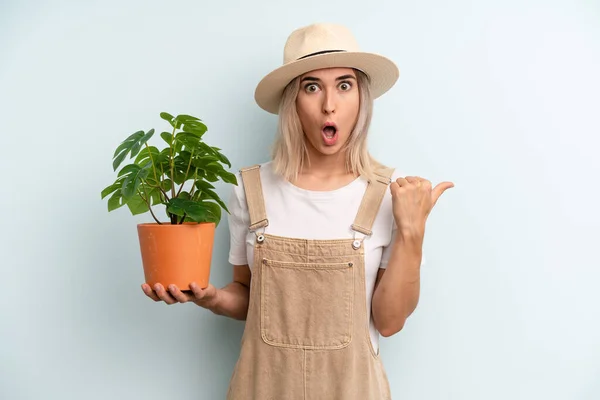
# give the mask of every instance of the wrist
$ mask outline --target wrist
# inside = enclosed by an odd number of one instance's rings
[[[223,293],[222,289],[216,289],[214,297],[209,302],[207,306],[207,308],[211,311],[216,314],[219,314],[219,310],[222,308],[221,305],[222,301]]]
[[[423,225],[418,225],[404,226],[398,225],[397,234],[397,239],[407,241],[417,241],[421,240],[424,236],[425,226]]]
[[[395,240],[395,244],[401,246],[406,250],[414,250],[411,252],[421,253],[422,249],[424,235],[424,231],[422,231],[411,229],[398,229]]]
[[[215,288],[214,296],[208,297],[193,300],[195,304],[216,314],[218,314],[218,311],[221,305],[222,290]]]

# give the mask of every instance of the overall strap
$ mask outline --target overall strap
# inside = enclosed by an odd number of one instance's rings
[[[352,229],[368,236],[372,234],[371,228],[379,210],[381,203],[391,181],[391,177],[394,169],[392,168],[383,167],[375,172],[376,179],[369,182],[354,222],[352,226]]]
[[[244,187],[250,218],[250,224],[249,228],[251,231],[268,226],[268,220],[266,214],[262,186],[260,178],[260,165],[254,165],[254,166],[243,168],[240,171]]]

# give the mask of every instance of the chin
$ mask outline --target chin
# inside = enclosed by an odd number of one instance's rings
[[[329,156],[335,155],[341,152],[342,145],[336,145],[334,146],[323,146],[319,149],[318,150],[321,154]]]

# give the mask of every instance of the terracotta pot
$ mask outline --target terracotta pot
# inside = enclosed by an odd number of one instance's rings
[[[215,229],[215,223],[196,223],[192,222],[176,225],[165,223],[161,224],[153,223],[142,223],[137,226],[145,280],[145,282],[152,286],[156,283],[160,283],[166,288],[171,284],[175,284],[181,290],[190,290],[189,284],[194,281],[202,288],[208,287]]]

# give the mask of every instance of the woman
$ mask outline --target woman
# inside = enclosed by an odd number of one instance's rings
[[[387,58],[360,51],[351,33],[340,25],[314,24],[294,31],[289,37],[284,50],[284,65],[267,75],[257,86],[255,97],[260,107],[279,116],[278,134],[272,161],[240,170],[239,184],[232,192],[229,221],[231,236],[230,262],[234,265],[233,282],[220,290],[211,285],[203,289],[192,283],[192,294],[183,293],[175,286],[150,288],[146,283],[141,287],[150,298],[170,304],[191,301],[217,314],[246,321],[240,356],[235,368],[228,393],[228,399],[338,399],[343,400],[390,399],[389,382],[379,357],[378,335],[390,336],[400,331],[418,303],[419,277],[426,219],[441,194],[454,184],[446,181],[433,188],[428,180],[413,176],[403,177],[373,160],[367,150],[367,133],[371,118],[372,100],[389,90],[398,79],[398,68]]]

